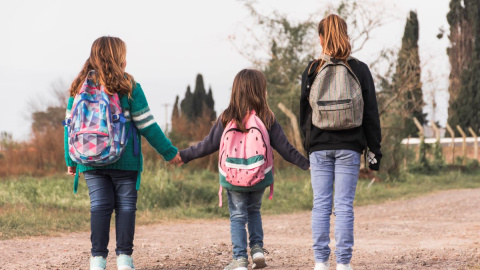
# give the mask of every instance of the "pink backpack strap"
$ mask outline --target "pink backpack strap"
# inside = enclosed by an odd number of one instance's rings
[[[219,198],[219,207],[222,207],[222,186],[220,185],[218,194]]]
[[[270,191],[269,200],[272,200],[274,191],[274,182],[272,182],[272,184],[270,186]]]

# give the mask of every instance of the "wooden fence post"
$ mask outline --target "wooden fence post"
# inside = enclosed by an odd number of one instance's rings
[[[454,164],[455,160],[454,161],[455,155],[455,141],[454,143],[455,138],[455,134],[453,130],[449,124],[447,122],[446,126],[447,130],[449,133],[452,139],[451,145],[452,151],[452,164]]]
[[[462,165],[465,165],[466,161],[466,135],[462,128],[458,125],[456,127],[458,131],[459,131],[463,138],[462,146],[463,158]]]
[[[440,130],[436,124],[436,123],[432,121],[432,128],[434,131],[436,138],[436,142],[434,148],[434,160],[437,161],[438,161],[437,159],[442,157],[436,156],[438,155],[438,151],[440,151],[441,156],[443,156],[443,149],[440,142],[440,136],[441,138]]]
[[[440,131],[437,125],[433,122],[432,123],[432,127],[435,133],[435,135],[438,143],[440,140]]]
[[[294,140],[294,145],[300,152],[304,152],[301,150],[304,148],[302,144],[302,141],[300,133],[299,126],[297,119],[294,113],[290,110],[282,103],[280,101],[277,106],[290,120],[291,125],[293,130]]]
[[[404,167],[407,168],[407,160],[409,153],[409,146],[411,135],[409,135],[407,140],[406,147],[406,153],[404,159]]]
[[[474,158],[478,160],[478,137],[474,130],[470,127],[468,129],[470,133],[474,138],[475,139],[474,150]]]
[[[420,143],[418,149],[418,157],[421,158],[420,156],[421,154],[421,149],[420,145],[421,145],[425,138],[424,133],[424,129],[422,125],[420,123],[416,117],[413,117],[413,120],[415,124],[419,130]]]

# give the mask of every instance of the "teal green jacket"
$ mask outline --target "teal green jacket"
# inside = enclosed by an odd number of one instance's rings
[[[78,174],[90,170],[106,169],[131,170],[141,172],[143,171],[143,157],[141,153],[141,147],[138,155],[136,157],[134,154],[133,140],[136,140],[139,146],[141,146],[141,136],[145,137],[149,144],[167,161],[173,159],[178,152],[177,148],[173,146],[171,142],[165,135],[155,120],[150,110],[145,96],[140,84],[136,83],[130,99],[125,95],[120,95],[121,106],[124,114],[127,119],[126,131],[133,123],[138,130],[136,138],[130,137],[127,144],[124,152],[120,159],[111,164],[103,166],[86,166],[73,162],[69,155],[68,148],[68,130],[66,125],[64,129],[64,149],[66,165],[70,167],[77,167],[76,181],[78,182]],[[74,97],[69,97],[66,114],[66,119],[70,118]],[[137,190],[140,186],[140,172],[137,181]],[[76,192],[76,186],[73,191]]]

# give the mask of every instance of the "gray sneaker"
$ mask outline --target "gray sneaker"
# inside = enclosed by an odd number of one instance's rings
[[[247,258],[237,258],[239,259],[234,259],[229,265],[224,268],[224,270],[248,270],[248,262]]]
[[[253,263],[252,265],[252,269],[258,269],[267,267],[265,260],[264,252],[268,254],[268,252],[259,245],[257,244],[255,244],[255,245],[251,247],[251,251],[250,251],[252,258]]]

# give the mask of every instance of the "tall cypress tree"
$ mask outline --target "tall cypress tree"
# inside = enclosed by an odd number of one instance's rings
[[[394,91],[402,94],[399,100],[403,100],[403,104],[399,104],[403,109],[405,115],[402,132],[402,136],[414,135],[418,134],[418,130],[411,117],[416,117],[422,125],[425,123],[426,114],[422,112],[424,105],[421,78],[421,71],[418,46],[419,32],[419,25],[416,12],[411,11],[405,25],[404,35],[402,39],[402,45],[398,55],[396,70],[393,80],[393,85]]]
[[[173,124],[180,116],[179,107],[179,97],[177,94],[175,101],[175,103],[173,107],[172,115],[172,119],[171,120]]]
[[[195,114],[193,107],[193,94],[192,94],[190,86],[187,86],[187,90],[185,94],[185,98],[181,101],[181,106],[180,104],[182,116],[183,115],[185,115],[188,119],[192,120],[194,118]]]
[[[458,115],[458,110],[453,108],[458,105],[453,105],[461,92],[462,86],[462,74],[469,68],[472,59],[474,39],[474,27],[476,19],[472,12],[475,11],[476,0],[451,0],[449,5],[451,9],[447,15],[447,20],[450,26],[450,33],[448,37],[450,41],[450,46],[447,51],[451,68],[449,79],[449,98],[448,121],[452,126],[459,124],[458,119],[463,117],[462,115]]]
[[[206,97],[206,102],[205,102],[208,109],[212,112],[211,116],[212,120],[216,119],[216,113],[214,109],[214,105],[215,103],[213,97],[213,95],[212,90],[210,85],[208,93]]]
[[[203,106],[206,101],[206,96],[207,96],[204,84],[203,76],[199,73],[196,78],[195,88],[193,94],[193,110],[195,114],[196,117],[201,117],[203,112]]]
[[[210,86],[208,94],[206,93],[203,77],[201,74],[197,74],[195,86],[193,94],[189,85],[186,92],[185,97],[181,102],[180,106],[182,115],[186,116],[188,120],[193,121],[200,117],[203,117],[205,112],[210,116],[208,121],[214,120],[216,117],[216,113],[214,109],[214,105],[213,94]]]
[[[465,131],[468,127],[472,127],[478,134],[480,126],[480,110],[478,109],[480,106],[480,17],[480,2],[473,0],[465,1],[465,9],[467,9],[467,19],[473,23],[473,51],[468,62],[461,75],[459,96],[451,103],[451,111],[454,111],[453,115],[449,115],[450,125],[460,125]]]
[[[206,99],[206,104],[208,108],[213,110],[214,108],[214,104],[213,95],[211,87],[209,87],[209,89]]]

